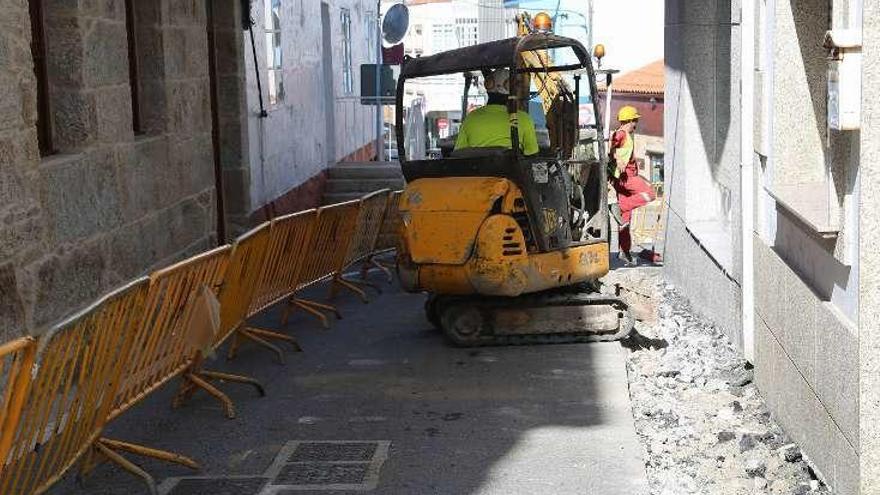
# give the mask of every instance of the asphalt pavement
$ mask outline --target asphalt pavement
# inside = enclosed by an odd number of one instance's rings
[[[264,384],[268,395],[260,399],[252,388],[235,384],[220,384],[236,403],[238,417],[226,420],[218,402],[202,392],[178,410],[169,407],[176,383],[168,385],[109,426],[105,436],[183,453],[203,464],[199,471],[127,455],[161,482],[160,492],[167,495],[206,494],[341,494],[370,492],[380,494],[640,494],[646,490],[642,449],[636,436],[631,415],[623,349],[616,343],[465,349],[452,347],[423,317],[423,296],[404,293],[388,284],[367,306],[346,293],[337,299],[344,318],[325,331],[306,313],[297,313],[285,327],[280,326],[278,308],[261,316],[256,323],[297,336],[305,352],[287,352],[285,365],[277,365],[272,354],[255,347],[245,347],[233,362],[219,356],[211,365],[216,369],[253,376]],[[49,493],[57,494],[147,494],[143,482],[115,466],[104,463],[80,486],[69,476]],[[320,286],[311,294],[323,301],[328,289]]]

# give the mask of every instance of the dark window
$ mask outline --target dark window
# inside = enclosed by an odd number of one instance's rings
[[[38,143],[41,156],[46,156],[53,153],[51,108],[49,95],[48,67],[43,4],[43,0],[29,0],[29,7],[32,35],[31,49],[37,85],[37,104],[38,108],[37,119]]]
[[[142,133],[140,105],[140,86],[138,68],[138,51],[136,31],[136,23],[135,0],[125,0],[127,37],[129,68],[129,82],[131,94],[132,116],[132,120],[133,130],[136,135]]]

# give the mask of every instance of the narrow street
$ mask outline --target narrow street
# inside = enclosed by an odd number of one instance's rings
[[[229,384],[222,386],[236,402],[238,418],[226,420],[217,402],[202,394],[177,411],[169,408],[174,386],[166,387],[108,428],[107,436],[180,452],[203,463],[200,473],[129,456],[157,478],[165,495],[312,493],[349,493],[375,487],[374,494],[495,494],[582,493],[610,495],[643,493],[647,486],[642,449],[634,428],[627,383],[626,350],[617,343],[602,344],[465,349],[452,347],[422,316],[423,296],[407,294],[383,283],[383,293],[366,306],[346,294],[339,299],[344,318],[326,332],[306,314],[297,314],[284,330],[299,337],[305,353],[287,353],[287,365],[279,365],[263,350],[246,346],[235,361],[216,360],[217,367],[257,377],[266,387],[267,397],[258,399],[252,389]],[[103,465],[79,488],[69,478],[52,489],[54,494],[146,494],[144,483],[115,466]],[[266,313],[261,323],[277,327],[278,311]],[[336,445],[306,443],[331,441]]]
[[[0,495],[251,495],[352,493],[487,495],[880,495],[880,269],[874,256],[880,231],[880,1],[848,0],[239,0],[0,0],[0,301]],[[363,305],[357,275],[362,269],[384,290]],[[296,311],[288,322],[276,301],[289,301]],[[498,345],[608,340],[602,344]],[[228,347],[241,343],[237,359],[227,359]],[[379,270],[394,265],[392,284]]]

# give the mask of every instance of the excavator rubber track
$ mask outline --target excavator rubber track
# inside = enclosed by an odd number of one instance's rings
[[[445,333],[452,342],[464,347],[577,343],[617,341],[626,338],[632,331],[635,321],[626,302],[617,297],[596,292],[583,293],[560,289],[514,297],[456,296],[431,296],[426,304],[426,312],[430,321]]]

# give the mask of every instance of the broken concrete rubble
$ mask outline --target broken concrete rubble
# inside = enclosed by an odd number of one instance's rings
[[[615,282],[624,285],[632,282],[642,290],[652,286],[658,306],[656,323],[637,322],[635,342],[653,342],[650,346],[623,344],[630,349],[628,367],[635,425],[646,449],[646,466],[652,495],[716,494],[721,495],[784,494],[827,494],[831,491],[818,480],[797,447],[771,418],[764,401],[754,383],[752,367],[739,355],[720,329],[700,318],[674,289],[663,284],[657,271],[637,269],[614,274]]]

